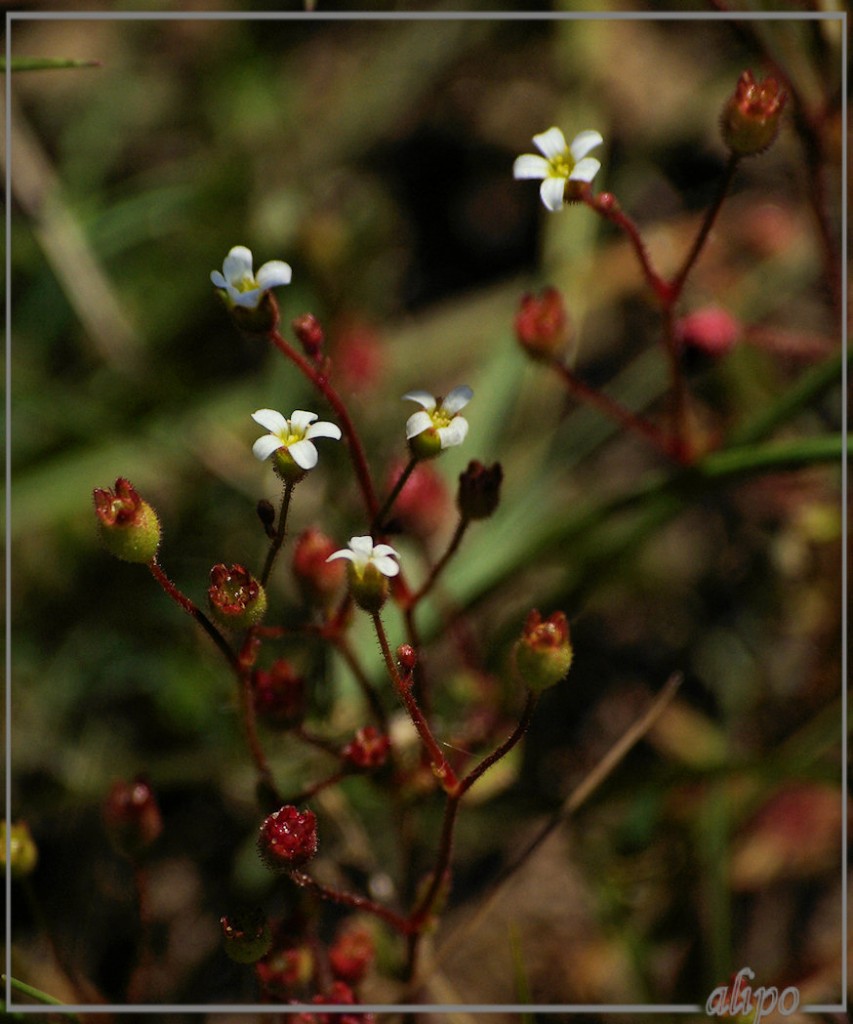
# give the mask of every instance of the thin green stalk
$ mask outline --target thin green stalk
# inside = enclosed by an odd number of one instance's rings
[[[60,1000],[16,978],[2,974],[0,979],[4,985],[8,981],[11,988],[43,1004],[60,1007],[64,1005]],[[64,1011],[57,1011],[62,1016],[76,1024],[80,1024],[80,1018],[76,1013]]]

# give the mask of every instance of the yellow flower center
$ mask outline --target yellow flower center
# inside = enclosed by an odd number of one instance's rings
[[[575,163],[570,152],[567,148],[562,154],[559,154],[548,161],[549,165],[549,176],[551,177],[568,179],[574,169]]]

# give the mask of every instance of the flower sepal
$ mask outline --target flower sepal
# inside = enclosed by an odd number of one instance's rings
[[[263,292],[256,307],[248,307],[235,304],[224,289],[216,289],[219,295],[237,327],[246,334],[267,334],[277,329],[280,319],[278,304],[274,295],[270,292]]]

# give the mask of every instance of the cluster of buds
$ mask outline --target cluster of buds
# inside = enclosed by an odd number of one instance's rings
[[[781,116],[788,96],[775,78],[769,77],[757,82],[750,69],[741,74],[734,93],[725,104],[721,117],[721,131],[726,145],[735,156],[746,156],[758,154],[766,150],[773,142],[778,134]]]
[[[299,811],[294,805],[285,805],[265,818],[259,830],[258,847],[261,858],[270,869],[277,872],[286,872],[302,866],[316,854],[318,842],[317,836],[316,817],[311,810]]]
[[[101,541],[110,553],[123,560],[136,563],[148,563],[156,556],[161,536],[161,527],[156,513],[150,505],[142,499],[129,481],[124,478],[117,478],[114,490],[96,488],[93,493],[97,524]]]

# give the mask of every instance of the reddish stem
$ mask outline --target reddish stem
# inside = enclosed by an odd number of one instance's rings
[[[193,617],[196,621],[209,635],[233,669],[239,672],[240,668],[237,657],[232,649],[221,633],[196,605],[192,600],[182,593],[161,568],[155,557],[148,564],[149,569],[166,594],[185,611]]]
[[[397,692],[404,704],[429,756],[433,771],[443,789],[449,793],[455,792],[459,782],[456,775],[440,748],[409,686],[401,678],[394,660],[380,616],[376,612],[372,617],[388,671]]]
[[[410,930],[409,921],[401,915],[365,897],[344,891],[333,889],[318,882],[310,876],[297,870],[288,871],[288,876],[297,886],[308,889],[324,900],[336,903],[373,914],[384,920],[402,934],[408,934]]]
[[[433,567],[427,579],[416,593],[408,597],[408,607],[413,608],[433,587],[438,577],[458,548],[470,521],[464,514],[460,519],[447,549],[443,555]]]
[[[385,500],[381,508],[376,514],[371,524],[370,531],[372,537],[377,531],[381,532],[385,520],[408,479],[418,463],[418,459],[413,457],[401,473]]]
[[[269,339],[287,358],[291,360],[334,409],[343,432],[347,439],[349,451],[370,519],[375,519],[379,508],[363,446],[350,416],[341,398],[325,376],[287,342],[276,329],[269,331]]]
[[[610,418],[644,437],[663,453],[681,462],[684,461],[678,441],[665,434],[648,420],[632,412],[604,393],[588,385],[572,370],[558,360],[553,360],[549,364],[562,379],[568,390],[578,398],[596,407]]]

